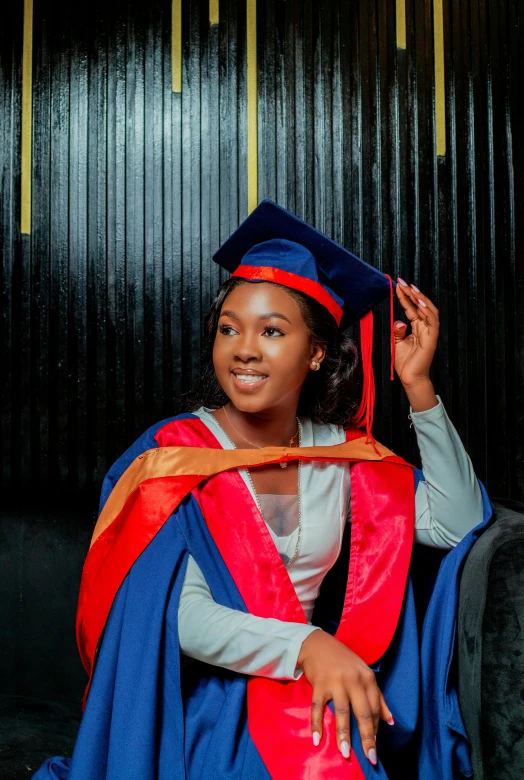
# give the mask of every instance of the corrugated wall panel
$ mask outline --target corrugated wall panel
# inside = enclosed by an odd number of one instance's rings
[[[0,120],[2,295],[2,483],[5,488],[97,489],[107,467],[146,426],[172,413],[199,373],[202,318],[223,275],[211,261],[211,254],[248,213],[248,156],[257,155],[258,197],[276,199],[384,271],[412,280],[434,299],[441,312],[442,336],[434,367],[434,383],[492,495],[524,496],[523,232],[524,160],[518,113],[522,78],[522,16],[518,1],[454,3],[450,0],[347,2],[340,0],[257,0],[256,19],[258,134],[249,138],[247,29],[255,3],[220,0],[217,24],[210,24],[208,0],[181,0],[181,26],[172,37],[172,8],[169,0],[77,6],[51,0],[34,0],[32,64],[31,232],[21,236],[21,135],[23,7],[7,8],[0,34]],[[407,419],[408,406],[398,382],[389,382],[386,308],[377,315],[376,362],[377,385],[376,436],[410,459],[417,460],[416,441]],[[172,39],[181,36],[181,91],[172,92]],[[444,61],[445,104],[439,104],[438,73],[439,53]],[[437,155],[438,116],[445,122],[445,155]],[[396,37],[403,5],[406,24],[405,49]]]

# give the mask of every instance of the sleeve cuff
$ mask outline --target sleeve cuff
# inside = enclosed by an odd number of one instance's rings
[[[439,395],[436,396],[438,400],[438,404],[430,409],[418,412],[413,412],[411,405],[410,408],[410,412],[408,417],[415,425],[427,421],[436,421],[445,415],[445,408]]]

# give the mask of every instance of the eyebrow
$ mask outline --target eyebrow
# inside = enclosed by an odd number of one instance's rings
[[[291,324],[291,321],[284,315],[280,313],[276,312],[272,312],[261,315],[260,318],[262,320],[268,320],[274,318],[279,318],[284,320]]]
[[[278,318],[282,319],[286,321],[290,324],[292,324],[290,320],[286,316],[281,313],[275,312],[271,312],[263,314],[258,318],[261,320],[268,320],[274,318]],[[221,312],[220,317],[224,316],[228,316],[238,321],[239,317],[233,311],[229,310],[225,310]]]

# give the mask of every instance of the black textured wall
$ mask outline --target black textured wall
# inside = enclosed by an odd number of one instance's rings
[[[443,1],[446,114],[446,154],[436,155],[433,2],[406,0],[406,49],[397,47],[396,3],[386,1],[257,0],[258,140],[248,138],[246,21],[252,4],[220,0],[218,25],[210,26],[208,1],[182,0],[182,92],[172,93],[171,2],[72,3],[34,0],[31,230],[21,236],[21,109],[23,3],[7,4],[0,27],[0,244],[2,256],[2,486],[96,490],[107,467],[146,426],[169,415],[198,372],[202,317],[220,280],[210,255],[248,213],[248,153],[257,153],[258,197],[276,199],[379,268],[412,281],[435,300],[442,314],[442,337],[434,372],[435,385],[492,495],[524,496],[523,213],[523,148],[519,109],[523,84],[521,0]],[[383,309],[376,352],[376,436],[405,456],[416,460],[416,444],[400,386],[388,381],[387,311]]]

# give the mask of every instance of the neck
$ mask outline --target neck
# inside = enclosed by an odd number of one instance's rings
[[[236,445],[244,448],[248,446],[246,439],[259,447],[272,446],[289,446],[291,437],[295,437],[293,445],[298,446],[296,405],[289,409],[275,410],[265,410],[255,413],[244,412],[236,408],[230,401],[225,407],[214,413],[221,424],[226,423],[230,436]],[[231,431],[233,425],[235,430]]]

